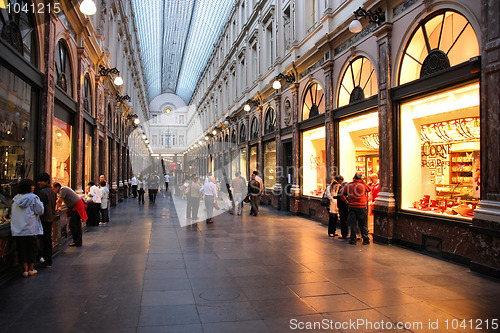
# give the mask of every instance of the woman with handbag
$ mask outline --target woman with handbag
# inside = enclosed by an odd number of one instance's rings
[[[328,233],[329,237],[334,237],[339,235],[336,232],[338,217],[339,209],[338,211],[337,201],[334,196],[337,196],[340,184],[334,178],[331,183],[327,187],[325,191],[327,197],[329,201],[328,212],[329,212],[329,216]]]

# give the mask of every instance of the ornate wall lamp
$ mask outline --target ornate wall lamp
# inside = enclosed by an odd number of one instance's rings
[[[272,87],[277,90],[281,89],[282,85],[281,84],[282,79],[288,83],[292,83],[295,81],[295,77],[293,73],[292,73],[288,75],[280,73],[281,74],[278,74],[272,84]]]
[[[224,121],[223,125],[227,127],[228,126],[233,122],[237,120],[237,117],[233,116],[227,116]]]
[[[128,94],[123,96],[121,95],[116,95],[116,101],[119,103],[124,103],[126,99],[128,101],[130,101],[127,104],[128,107],[132,107],[131,98]]]
[[[120,72],[116,67],[112,68],[107,68],[102,65],[99,65],[99,75],[102,76],[108,76],[109,74],[113,74],[117,75],[117,76],[114,81],[114,84],[119,86],[123,85],[123,80],[120,76]]]
[[[250,111],[252,106],[256,106],[255,107],[259,106],[259,101],[257,100],[249,99],[245,102],[244,107],[244,111],[248,112]]]
[[[353,33],[358,33],[362,31],[362,26],[358,18],[363,17],[368,17],[369,19],[369,23],[375,23],[379,25],[386,20],[383,12],[381,8],[378,8],[375,12],[369,11],[371,10],[366,10],[361,7],[359,7],[355,12],[354,10],[355,19],[351,22],[349,26],[349,30]]]

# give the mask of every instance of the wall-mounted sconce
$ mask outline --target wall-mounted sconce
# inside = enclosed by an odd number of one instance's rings
[[[94,1],[92,0],[83,0],[79,7],[80,11],[85,15],[93,15],[96,13],[97,9]]]
[[[129,106],[129,103],[131,104],[130,99],[131,101],[131,97],[128,94],[124,96],[118,95],[116,95],[116,101],[119,103],[124,103],[125,100],[128,100],[129,102],[128,104],[127,102],[127,106]]]
[[[354,10],[355,19],[351,22],[349,26],[349,30],[353,33],[358,33],[362,31],[362,26],[358,18],[363,17],[368,17],[369,19],[369,23],[377,23],[379,26],[382,22],[386,21],[385,20],[384,14],[381,8],[378,8],[375,12],[369,11],[371,10],[366,10],[361,7],[359,7],[355,12]]]
[[[250,111],[252,106],[256,106],[255,107],[259,106],[259,101],[257,100],[249,99],[245,102],[244,107],[244,111],[248,112]]]
[[[119,86],[123,85],[123,80],[120,76],[120,72],[116,67],[112,68],[107,68],[102,65],[99,65],[99,75],[102,76],[108,76],[109,74],[113,74],[117,75],[117,76],[114,81],[114,84]]]
[[[276,90],[277,90],[281,89],[282,85],[281,86],[281,81],[284,80],[289,83],[293,83],[295,81],[295,77],[293,73],[292,73],[288,75],[280,73],[280,74],[277,75],[273,83],[272,82],[272,87]]]

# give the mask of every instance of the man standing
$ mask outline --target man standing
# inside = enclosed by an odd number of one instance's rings
[[[44,207],[44,213],[40,217],[43,229],[42,244],[42,249],[40,258],[40,262],[46,267],[52,267],[52,226],[55,216],[55,208],[57,199],[57,195],[50,186],[50,175],[46,173],[42,173],[37,178],[39,189],[37,194],[41,201]]]
[[[166,192],[168,191],[169,183],[169,175],[168,173],[164,173],[164,177],[165,187]]]
[[[252,174],[250,182],[248,184],[248,193],[250,196],[250,200],[251,208],[250,215],[257,216],[259,211],[259,201],[262,194],[260,182],[255,178],[257,177],[255,172]]]
[[[200,181],[198,177],[194,177],[192,182],[188,188],[187,199],[187,208],[186,217],[194,222],[198,221],[198,214],[200,198],[200,191],[201,187],[200,185]]]
[[[80,219],[83,221],[87,221],[86,206],[85,202],[80,197],[77,193],[67,186],[63,186],[59,183],[53,183],[52,188],[55,193],[59,195],[56,204],[56,210],[62,210],[62,206],[63,202],[67,208],[67,214],[70,218],[69,223],[69,227],[72,234],[73,239],[73,243],[69,244],[69,246],[75,246],[79,247],[82,246],[82,232]]]
[[[339,210],[339,218],[340,222],[342,239],[347,239],[348,237],[349,230],[348,223],[348,203],[344,202],[341,197],[342,190],[347,183],[346,181],[345,183],[343,176],[339,175],[338,175],[333,178],[340,184],[337,197],[336,195],[334,199],[337,199],[337,206]]]
[[[200,192],[204,194],[204,198],[207,216],[206,217],[206,224],[213,223],[212,216],[213,218],[213,213],[214,205],[216,204],[217,200],[217,191],[215,183],[215,178],[212,176],[210,176],[207,183],[206,183],[201,187]]]
[[[233,193],[234,202],[237,207],[238,207],[237,212],[238,215],[241,215],[242,206],[242,202],[244,198],[246,182],[240,175],[242,174],[239,172],[235,172],[235,177],[232,181],[231,185]],[[234,213],[235,207],[233,207],[233,215]]]
[[[371,188],[364,182],[362,173],[358,172],[354,176],[352,182],[343,187],[341,196],[343,201],[348,203],[349,207],[348,220],[351,229],[350,240],[350,244],[356,244],[358,228],[360,229],[363,240],[363,245],[366,245],[370,243],[368,235],[367,220],[367,195]]]
[[[132,174],[131,184],[132,188],[132,193],[134,198],[137,198],[137,193],[138,181],[134,174],[133,176]]]
[[[259,182],[261,191],[261,196],[265,195],[264,194],[264,187],[262,178],[258,175],[258,171],[256,170],[254,171],[253,172],[254,176],[255,174],[255,179]]]

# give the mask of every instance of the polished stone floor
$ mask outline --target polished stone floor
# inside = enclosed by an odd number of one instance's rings
[[[84,246],[80,248],[66,248],[55,256],[52,269],[39,269],[39,274],[28,278],[16,277],[0,287],[0,331],[8,332],[230,332],[470,332],[482,327],[481,332],[499,332],[495,325],[500,318],[500,282],[471,272],[468,268],[397,247],[374,244],[354,246],[343,240],[328,238],[325,226],[313,221],[264,208],[258,217],[248,216],[248,205],[244,209],[246,214],[240,217],[226,214],[217,217],[213,226],[202,223],[181,228],[170,199],[161,194],[156,204],[140,206],[131,198],[111,210],[109,226],[91,227],[84,235]],[[394,328],[397,322],[407,326],[408,330]]]

